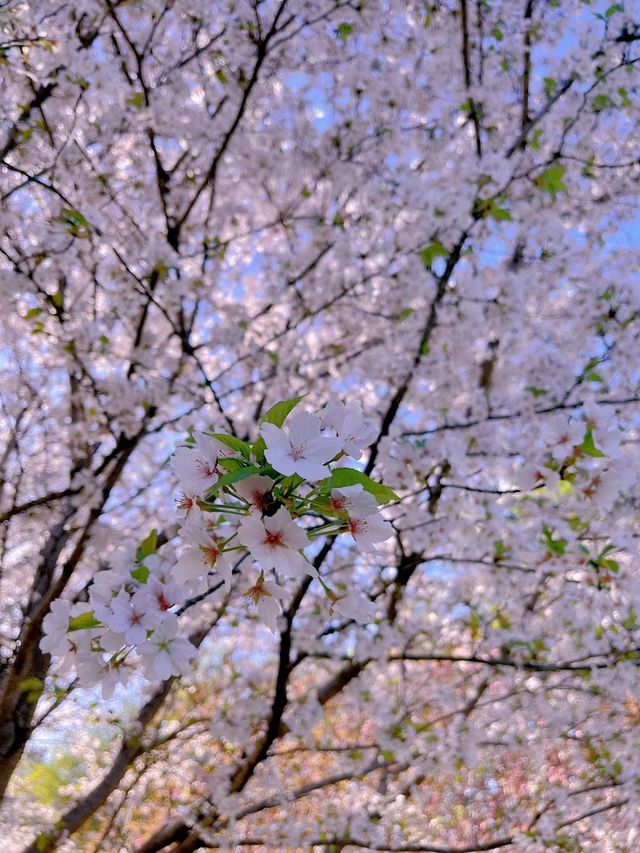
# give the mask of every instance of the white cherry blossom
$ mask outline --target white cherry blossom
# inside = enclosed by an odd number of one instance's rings
[[[102,699],[110,699],[118,685],[127,685],[134,671],[132,663],[126,659],[114,660],[99,653],[92,653],[83,656],[77,661],[76,668],[80,682],[86,686],[94,684],[100,686]]]
[[[393,535],[393,531],[389,522],[385,521],[379,513],[369,515],[348,515],[348,522],[349,531],[359,548],[364,551],[377,551],[376,543],[385,541]]]
[[[272,581],[267,581],[261,576],[256,584],[255,584],[245,592],[245,596],[249,602],[253,604],[257,609],[259,618],[265,623],[274,634],[277,632],[277,618],[282,612],[282,601],[286,595],[286,590],[281,586]]]
[[[562,460],[572,455],[574,447],[581,444],[584,437],[585,425],[582,420],[569,422],[564,419],[555,423],[548,431],[545,435],[546,447],[550,450],[552,457],[556,460]]]
[[[243,519],[238,531],[238,541],[248,549],[252,557],[265,569],[273,567],[293,577],[298,577],[306,574],[315,577],[317,573],[315,569],[298,551],[309,544],[309,539],[301,527],[294,522],[286,508],[280,507],[273,517],[261,518],[259,514],[253,513]]]
[[[43,621],[43,629],[44,635],[40,643],[40,647],[43,652],[51,654],[58,654],[60,649],[64,646],[66,639],[72,604],[68,601],[63,599],[56,599],[51,604],[49,610]]]
[[[364,416],[362,409],[358,404],[347,404],[343,416],[335,426],[338,438],[342,441],[343,450],[354,459],[361,459],[362,451],[374,441],[378,431],[369,419]]]
[[[287,476],[297,474],[312,483],[325,478],[330,474],[325,465],[341,450],[342,445],[339,439],[326,436],[321,433],[321,422],[317,415],[307,412],[296,412],[289,418],[286,430],[269,423],[262,424],[261,433],[267,445],[265,457],[278,472]]]
[[[220,445],[212,438],[202,433],[195,433],[195,446],[185,447],[179,447],[176,451],[173,465],[185,494],[204,497],[217,481],[219,474],[217,467]]]
[[[189,492],[181,491],[180,497],[176,499],[176,513],[183,518],[188,518],[192,510],[197,509],[197,495],[194,491]]]
[[[272,490],[274,482],[270,477],[259,475],[255,475],[242,480],[235,484],[235,491],[243,498],[251,503],[253,507],[261,512],[265,510],[265,498]]]
[[[192,521],[188,522],[182,529],[182,538],[189,546],[178,559],[171,571],[174,579],[181,583],[202,577],[206,577],[210,572],[215,571],[221,574],[229,590],[233,565],[233,555],[223,553],[222,546],[223,536],[207,527],[201,517],[197,517]]]
[[[124,640],[127,645],[136,645],[142,642],[146,637],[147,631],[157,627],[160,621],[160,617],[157,611],[152,605],[152,601],[148,591],[143,587],[130,597],[125,591],[118,595],[114,600],[111,606],[112,614],[105,622],[114,631],[124,634]]]
[[[367,623],[374,618],[377,608],[376,604],[362,595],[351,592],[345,596],[332,601],[332,610],[344,617],[348,619],[352,619],[359,623]]]
[[[172,607],[182,602],[184,595],[184,591],[182,585],[174,581],[165,582],[157,577],[150,575],[145,588],[149,596],[150,602],[150,611],[162,618],[169,613]]]
[[[356,484],[352,486],[343,487],[331,490],[331,505],[334,510],[338,512],[343,512],[351,516],[358,517],[364,517],[377,514],[378,510],[378,506],[375,497],[369,492],[365,490],[362,484]]]
[[[154,630],[152,635],[139,646],[139,652],[147,669],[161,679],[165,680],[172,676],[184,675],[189,671],[191,662],[196,653],[196,649],[186,638],[178,636],[178,618],[173,614],[168,614],[162,623]]]

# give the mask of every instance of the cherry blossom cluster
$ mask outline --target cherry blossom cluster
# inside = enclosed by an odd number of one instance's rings
[[[624,432],[618,427],[614,412],[588,398],[570,419],[561,414],[556,421],[551,421],[536,447],[532,448],[526,463],[517,475],[517,485],[524,491],[546,488],[548,495],[561,495],[565,505],[569,499],[578,504],[587,502],[595,508],[609,510],[620,494],[635,482],[636,472],[626,463],[623,445]]]
[[[82,685],[102,684],[103,695],[110,695],[116,684],[126,682],[131,672],[140,670],[150,679],[186,675],[197,650],[179,631],[179,615],[221,587],[230,594],[235,576],[247,605],[255,607],[259,618],[275,633],[288,593],[287,579],[316,579],[330,602],[331,613],[366,624],[376,613],[375,603],[352,590],[338,595],[319,574],[309,554],[318,540],[345,534],[361,551],[370,552],[391,536],[391,524],[380,515],[379,506],[397,498],[393,491],[347,463],[358,460],[377,434],[358,405],[333,401],[318,412],[295,410],[302,398],[296,397],[276,404],[267,412],[253,445],[229,434],[197,432],[174,453],[173,468],[181,486],[176,508],[181,520],[179,555],[166,546],[160,554],[155,530],[138,546],[125,547],[109,569],[98,572],[88,591],[88,602],[54,601],[44,623],[43,651],[60,657],[59,671],[74,669]]]
[[[111,568],[97,573],[89,591],[88,602],[73,603],[64,599],[55,600],[43,622],[44,636],[40,646],[42,650],[58,657],[57,671],[62,675],[74,669],[82,686],[101,685],[103,697],[108,698],[119,683],[126,683],[134,672],[141,671],[149,680],[162,679],[187,673],[196,650],[189,640],[179,635],[178,605],[183,601],[183,590],[172,574],[172,551],[161,556],[158,552],[148,553],[155,545],[153,536],[138,549],[127,547],[120,550]]]

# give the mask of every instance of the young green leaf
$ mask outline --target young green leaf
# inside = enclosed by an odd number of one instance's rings
[[[220,477],[210,491],[210,494],[215,495],[218,493],[221,488],[235,483],[252,476],[262,473],[262,469],[255,466],[246,466],[232,471]]]
[[[435,240],[418,253],[421,260],[426,269],[430,271],[434,260],[440,257],[448,257],[449,253],[440,241]]]
[[[103,624],[97,619],[96,619],[93,611],[88,611],[74,617],[69,620],[68,629],[69,631],[82,630],[99,627]]]
[[[583,455],[596,458],[606,456],[603,452],[595,446],[591,428],[587,428],[582,444],[577,447]]]
[[[136,561],[142,561],[145,557],[154,553],[157,548],[157,530],[154,528],[148,536],[141,543],[136,553]]]
[[[143,564],[141,564],[130,572],[132,578],[140,582],[141,583],[146,584],[150,573],[149,569]]]
[[[556,165],[548,168],[537,176],[535,180],[536,185],[543,191],[549,193],[555,201],[560,192],[568,195],[569,191],[567,186],[562,179],[566,170],[564,166]]]
[[[324,483],[327,491],[344,487],[361,484],[365,490],[371,493],[376,499],[379,504],[384,504],[395,500],[399,500],[398,496],[388,487],[383,484],[374,481],[361,471],[351,468],[337,468],[332,472],[330,477]]]
[[[247,459],[249,458],[251,448],[248,442],[246,442],[234,436],[222,433],[206,433],[234,451],[238,452]]]

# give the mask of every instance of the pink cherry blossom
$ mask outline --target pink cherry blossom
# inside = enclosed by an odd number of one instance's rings
[[[352,619],[357,622],[362,623],[368,623],[375,615],[377,608],[375,603],[361,595],[351,592],[345,596],[334,600],[332,604],[332,608],[335,612],[348,619]]]
[[[173,614],[169,614],[159,626],[153,631],[152,635],[139,646],[139,651],[147,668],[163,681],[172,676],[183,675],[189,671],[191,661],[195,655],[196,649],[187,639],[178,636],[178,618]]]
[[[278,472],[288,476],[296,473],[311,482],[323,479],[330,474],[325,464],[341,450],[342,445],[339,439],[329,437],[322,434],[320,418],[316,415],[308,412],[297,412],[289,418],[286,430],[269,423],[262,424],[261,431],[267,446],[265,453],[266,458]]]
[[[217,467],[219,451],[219,443],[202,433],[196,433],[195,447],[179,447],[176,451],[174,459],[174,469],[187,495],[196,495],[204,497],[211,488],[217,481],[219,473]]]
[[[239,495],[252,504],[254,508],[261,512],[265,509],[265,497],[271,492],[274,482],[270,477],[257,475],[246,478],[235,484],[235,491]]]
[[[286,508],[280,507],[273,517],[262,518],[256,513],[252,513],[243,519],[238,531],[238,539],[241,544],[246,546],[253,558],[265,569],[273,567],[296,578],[307,574],[313,577],[317,574],[316,569],[298,552],[309,544],[308,537],[301,527],[294,522]]]
[[[282,606],[281,602],[285,598],[286,590],[274,582],[270,581],[266,581],[261,577],[257,583],[245,592],[246,599],[257,608],[259,618],[265,623],[274,634],[277,632],[277,618],[282,612]]]
[[[222,536],[218,535],[215,530],[209,530],[200,517],[196,517],[182,528],[182,538],[189,546],[178,559],[171,571],[174,579],[181,583],[201,577],[206,577],[209,573],[214,571],[221,574],[225,582],[225,585],[229,590],[233,565],[233,556],[222,552]]]

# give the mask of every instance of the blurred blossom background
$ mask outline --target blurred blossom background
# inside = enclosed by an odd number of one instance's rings
[[[353,853],[360,850],[456,853],[493,850],[631,853],[639,848],[640,566],[638,555],[640,388],[639,116],[640,8],[631,0],[30,0],[0,0],[0,299],[0,825],[5,853],[182,853],[199,850]]]

